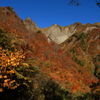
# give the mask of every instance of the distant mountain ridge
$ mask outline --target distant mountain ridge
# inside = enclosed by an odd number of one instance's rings
[[[37,23],[33,23],[35,22],[30,19],[32,18],[27,17],[29,18],[27,18],[23,21],[25,25],[26,28],[30,31],[34,31],[35,32],[39,31],[39,30],[43,33],[48,37],[49,37],[55,42],[58,44],[60,44],[66,40],[75,33],[80,32],[78,31],[83,32],[85,32],[86,33],[93,30],[93,29],[98,28],[99,28],[100,24],[100,23],[91,24],[87,23],[88,24],[83,25],[79,22],[77,22],[71,25],[67,26],[62,26],[64,27],[57,25],[59,24],[53,24],[52,26],[44,28],[40,28],[35,24]]]
[[[92,24],[86,23],[88,24],[83,25],[79,22],[77,22],[71,25],[67,26],[60,26],[56,24],[55,24],[50,27],[43,28],[39,28],[34,21],[31,21],[33,20],[29,17],[28,17],[24,20],[18,20],[19,19],[20,19],[13,9],[14,8],[7,6],[9,7],[5,7],[1,8],[0,9],[2,13],[0,14],[1,18],[0,19],[0,23],[4,23],[2,25],[6,24],[6,22],[8,21],[4,22],[5,18],[7,20],[10,22],[8,27],[11,27],[9,26],[14,27],[12,28],[19,31],[23,31],[25,33],[29,32],[27,31],[32,32],[36,32],[41,31],[43,33],[53,41],[57,43],[58,44],[60,44],[66,40],[75,33],[79,32],[83,32],[87,33],[87,32],[91,31],[96,28],[100,28],[100,24],[99,22],[97,23]],[[11,17],[6,18],[7,15],[12,17],[12,19],[8,19]],[[15,22],[17,19],[18,21],[17,24]],[[15,27],[19,25],[21,27]],[[48,41],[50,41],[49,39]]]
[[[77,22],[73,24],[72,25],[66,26],[63,27],[56,24],[52,25],[51,27],[47,27],[47,30],[46,28],[42,29],[39,30],[43,31],[44,34],[48,37],[48,36],[54,41],[59,44],[60,44],[66,40],[75,33],[79,32],[83,32],[86,33],[91,31],[96,28],[99,28],[100,27],[100,23],[91,24],[87,23],[88,24],[83,25],[79,22]]]

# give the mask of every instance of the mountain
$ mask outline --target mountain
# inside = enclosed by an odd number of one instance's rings
[[[9,6],[5,7],[0,7],[0,23],[1,27],[5,27],[3,28],[8,32],[16,32],[18,36],[18,33],[21,38],[23,36],[23,34],[27,34],[29,31],[26,29],[24,23],[23,25],[23,20],[21,20],[12,7]]]
[[[99,23],[82,25],[82,24],[78,22],[72,25],[64,27],[58,26],[60,25],[55,24],[50,27],[49,27],[42,29],[38,28],[38,26],[28,17],[25,21],[21,20],[15,12],[12,7],[0,7],[0,82],[1,80],[0,87],[0,98],[3,100],[32,100],[30,99],[37,100],[85,100],[89,98],[90,99],[98,100],[100,97],[100,80],[99,82],[100,76],[100,64],[99,66],[100,60],[100,55],[99,57],[100,49],[100,33],[99,24],[97,24]]]
[[[67,55],[68,56],[70,57],[80,65],[90,70],[91,73],[96,74],[99,78],[100,76],[98,76],[100,72],[99,73],[100,67],[99,57],[100,51],[100,28],[98,27],[94,27],[96,28],[91,29],[88,31],[84,30],[86,31],[81,31],[80,33],[80,31],[74,34],[68,39],[61,44],[60,45],[64,51]],[[87,29],[89,29],[88,27]]]
[[[74,25],[66,26],[67,27],[62,27],[56,24],[55,24],[50,27],[45,31],[43,31],[46,36],[51,38],[52,40],[59,44],[63,42],[67,39],[68,39],[68,37],[75,33],[79,23],[75,23]],[[42,28],[42,30],[43,30],[43,29]]]
[[[83,32],[86,33],[99,26],[97,23],[93,24],[93,25],[88,23],[88,24],[83,25],[79,22],[77,22],[71,25],[67,26],[65,26],[63,27],[56,24],[52,25],[52,26],[47,28],[41,29],[39,30],[43,31],[44,34],[48,37],[49,37],[54,41],[59,44],[60,44],[66,40],[75,33],[79,32]]]
[[[71,25],[67,26],[62,26],[64,27],[57,25],[59,24],[55,24],[50,27],[43,28],[39,28],[29,17],[25,19],[24,22],[26,28],[30,31],[34,31],[35,32],[40,31],[46,35],[46,36],[50,38],[55,42],[58,44],[60,44],[66,40],[75,33],[80,32],[78,31],[86,33],[90,31],[95,28],[99,27],[100,25],[99,23],[91,24],[88,23],[88,24],[83,25],[79,22],[77,22]]]
[[[38,25],[37,27],[36,23],[34,23],[30,17],[28,17],[23,21],[24,23],[26,28],[30,31],[37,32],[38,30]]]
[[[91,26],[93,27],[88,27],[84,30],[86,31],[80,31],[74,34],[65,41],[62,43],[60,45],[66,55],[72,59],[78,64],[89,71],[91,73],[94,75],[100,80],[100,23],[96,23]],[[100,82],[98,85],[100,86]],[[98,88],[100,88],[99,86]]]

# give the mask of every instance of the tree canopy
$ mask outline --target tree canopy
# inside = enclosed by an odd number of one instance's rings
[[[78,6],[82,4],[79,2],[81,0],[70,0],[69,5],[73,5]],[[96,5],[99,7],[100,7],[100,0],[95,0]]]

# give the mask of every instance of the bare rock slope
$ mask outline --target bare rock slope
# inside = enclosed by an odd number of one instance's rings
[[[40,31],[46,35],[46,37],[49,37],[50,39],[58,44],[61,44],[62,43],[69,38],[69,37],[78,32],[82,32],[86,33],[93,30],[95,28],[99,27],[99,25],[97,24],[88,24],[90,23],[83,25],[79,22],[77,22],[71,25],[67,26],[60,26],[57,24],[55,24],[50,27],[43,28],[39,28],[36,24],[37,23],[34,23],[29,17],[27,18],[23,21],[25,25],[25,26],[28,30],[32,32],[32,31],[35,32]],[[49,39],[48,41],[50,41]]]
[[[30,17],[28,17],[23,21],[24,23],[26,28],[30,31],[36,32],[38,29],[38,27],[35,22],[34,23]]]
[[[68,26],[62,27],[56,24],[53,25],[46,30],[45,29],[44,34],[48,37],[49,37],[54,41],[59,44],[63,42],[67,39],[77,31],[77,27],[82,23],[75,23],[75,24]],[[42,28],[42,30],[43,30],[43,29]]]

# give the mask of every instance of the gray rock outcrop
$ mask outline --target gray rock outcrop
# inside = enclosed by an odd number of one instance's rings
[[[47,29],[44,33],[47,37],[49,37],[54,41],[59,44],[63,42],[67,39],[77,31],[77,27],[82,23],[75,23],[75,24],[68,26],[62,27],[56,24],[53,25]]]
[[[23,21],[24,23],[26,28],[30,31],[37,32],[38,28],[39,27],[35,24],[37,23],[34,23],[30,17],[28,17]]]

